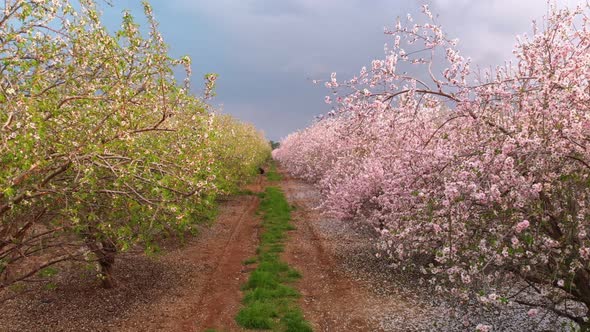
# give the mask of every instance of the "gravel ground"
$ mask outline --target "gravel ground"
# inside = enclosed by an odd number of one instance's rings
[[[379,326],[385,331],[474,331],[477,324],[491,325],[493,331],[570,331],[570,321],[557,316],[551,312],[540,310],[537,318],[532,319],[526,314],[530,308],[516,304],[499,307],[486,307],[475,301],[464,303],[434,292],[433,289],[419,283],[419,276],[392,269],[386,259],[376,257],[377,250],[374,244],[375,233],[370,227],[359,221],[354,222],[340,220],[323,216],[311,225],[320,236],[324,238],[330,252],[335,257],[339,269],[349,278],[363,285],[378,297],[389,298],[387,297],[403,298],[413,309],[414,315],[393,313],[385,308],[380,312],[374,311],[372,319],[378,321]],[[298,181],[295,198],[308,201],[310,205],[319,205],[320,197],[318,191],[308,184]]]
[[[194,267],[190,267],[177,262],[145,257],[141,255],[134,255],[132,259],[120,259],[115,266],[115,272],[119,286],[112,290],[101,289],[95,276],[96,272],[80,266],[60,267],[67,272],[61,274],[60,278],[54,281],[55,289],[46,289],[25,294],[2,304],[2,317],[0,321],[0,331],[12,332],[37,331],[114,331],[129,318],[132,313],[164,296],[177,291],[176,286],[182,284],[182,279],[194,273]]]

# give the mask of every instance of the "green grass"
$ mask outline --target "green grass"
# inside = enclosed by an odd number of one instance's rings
[[[242,262],[243,265],[251,265],[256,263],[257,262],[257,258],[256,257],[252,257],[247,259]]]
[[[271,163],[267,172],[266,171],[266,176],[269,181],[278,181],[282,180],[282,179],[281,175],[277,172],[276,165],[273,163]]]
[[[56,275],[59,271],[57,268],[53,267],[50,266],[41,270],[37,273],[39,277],[44,278],[52,277]]]
[[[289,284],[301,277],[300,273],[292,268],[280,259],[280,254],[284,249],[284,242],[287,238],[287,231],[294,229],[291,223],[291,208],[281,190],[275,187],[268,187],[262,196],[262,200],[259,209],[263,217],[263,232],[255,261],[251,259],[247,261],[258,262],[255,270],[251,273],[247,282],[242,287],[245,294],[242,302],[244,306],[236,316],[236,320],[240,326],[249,329],[263,329],[276,331],[299,332],[307,332],[312,331],[310,324],[305,320],[301,311],[297,306],[296,300],[301,295]],[[274,174],[270,171],[267,176]]]
[[[235,193],[238,195],[255,195],[258,194],[249,189],[241,189]]]

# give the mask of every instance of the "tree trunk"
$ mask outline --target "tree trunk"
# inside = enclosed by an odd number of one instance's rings
[[[96,256],[100,269],[100,276],[102,280],[102,286],[107,289],[114,288],[116,284],[113,274],[113,266],[115,262],[115,256],[117,252],[117,249],[113,242],[108,239],[101,240],[100,243],[95,235],[90,235],[85,238],[85,241],[88,247]]]
[[[107,240],[103,240],[101,253],[99,256],[99,264],[101,268],[101,272],[102,284],[103,288],[110,289],[115,287],[116,285],[115,279],[113,275],[113,266],[115,262],[116,248],[112,242]]]

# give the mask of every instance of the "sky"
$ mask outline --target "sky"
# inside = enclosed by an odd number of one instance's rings
[[[409,13],[416,17],[420,16],[420,4],[427,3],[449,36],[460,40],[459,48],[464,56],[470,56],[476,65],[485,66],[500,64],[511,57],[516,35],[530,31],[531,21],[542,17],[547,11],[547,0],[275,0],[151,0],[153,9],[172,56],[190,55],[193,62],[192,86],[195,94],[201,94],[203,89],[203,74],[213,72],[218,73],[217,96],[209,103],[244,121],[252,123],[264,132],[269,139],[279,140],[291,132],[306,127],[319,115],[327,113],[331,107],[323,102],[329,91],[321,85],[313,85],[312,80],[327,80],[332,72],[337,72],[339,79],[349,78],[374,59],[382,58],[384,44],[393,42],[383,34],[384,27],[393,27],[398,17],[404,17]],[[140,0],[111,0],[113,6],[102,5],[106,25],[118,26],[123,9],[129,9],[138,19],[142,14]],[[575,6],[579,0],[554,0],[561,6]]]

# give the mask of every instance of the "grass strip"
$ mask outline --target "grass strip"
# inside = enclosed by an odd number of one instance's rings
[[[267,187],[263,194],[259,210],[263,217],[263,231],[260,244],[257,249],[256,266],[250,275],[247,283],[243,286],[244,294],[243,302],[244,306],[237,315],[236,319],[239,325],[248,329],[264,329],[276,331],[297,332],[305,332],[312,331],[310,324],[305,320],[301,311],[297,306],[296,300],[300,295],[297,290],[289,284],[301,277],[299,273],[280,259],[280,254],[284,249],[284,243],[287,237],[287,231],[294,229],[291,220],[291,209],[282,191],[276,187]]]
[[[278,172],[276,166],[273,161],[273,163],[270,163],[270,165],[266,175],[268,181],[280,181],[282,178],[280,174]]]

